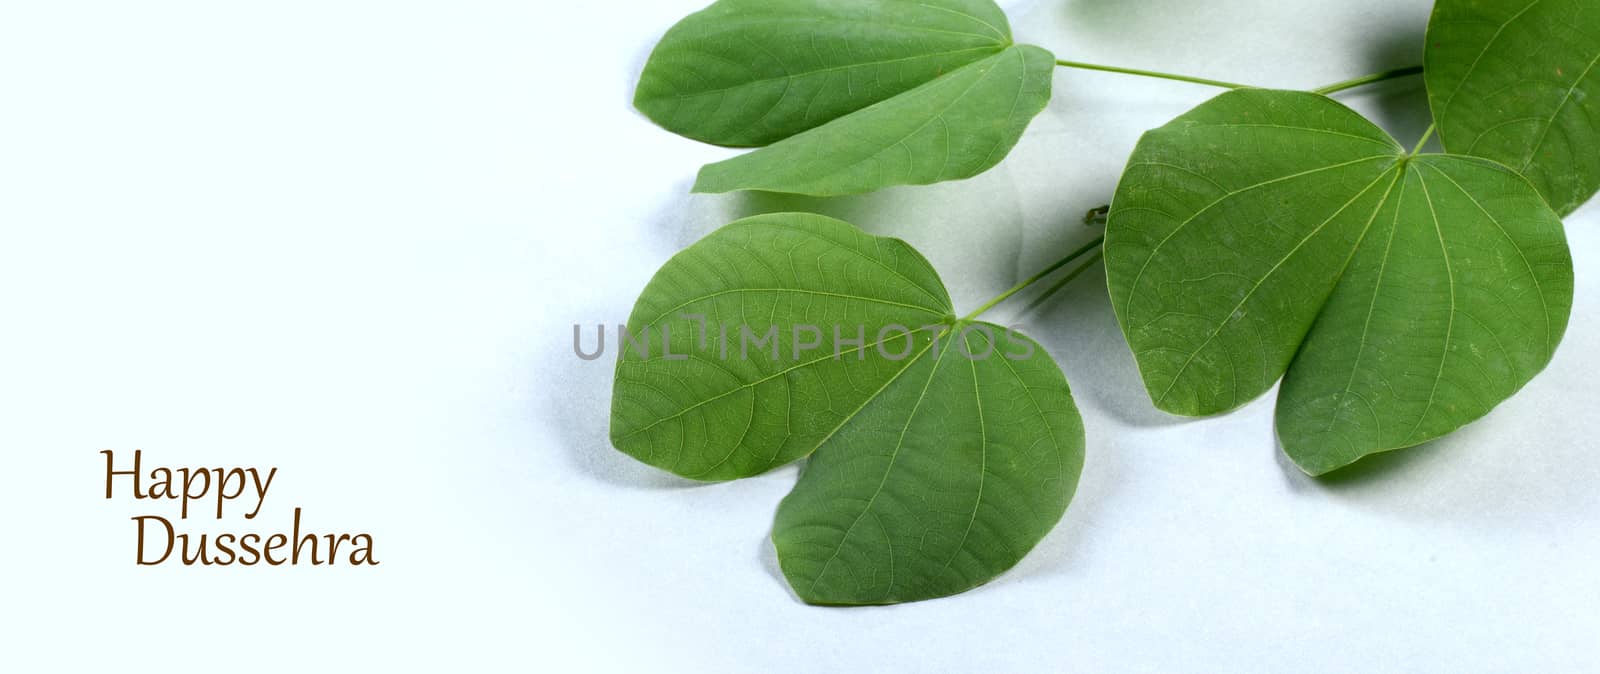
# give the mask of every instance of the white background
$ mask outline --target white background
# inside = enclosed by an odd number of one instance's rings
[[[1067,371],[1090,433],[1081,487],[1062,523],[1013,572],[957,598],[884,608],[820,609],[798,603],[782,581],[766,534],[794,468],[731,484],[694,486],[618,454],[606,440],[611,364],[573,357],[571,325],[622,322],[651,273],[674,252],[731,218],[768,209],[817,209],[908,240],[930,258],[966,310],[1095,234],[1080,223],[1083,211],[1106,202],[1136,137],[1215,93],[1203,86],[1061,70],[1055,98],[1002,166],[972,181],[833,201],[749,196],[686,196],[698,165],[731,154],[662,132],[630,109],[631,85],[656,38],[704,0],[633,2],[7,2],[0,14],[0,439],[4,526],[0,528],[0,671],[188,670],[709,671],[1594,671],[1600,620],[1600,456],[1589,450],[1600,393],[1600,208],[1593,204],[1568,220],[1579,283],[1571,327],[1550,369],[1487,418],[1438,443],[1372,460],[1335,480],[1311,481],[1285,462],[1274,443],[1271,393],[1230,417],[1181,422],[1150,407],[1095,272],[1025,322]],[[1176,71],[1266,86],[1306,88],[1419,61],[1427,1],[1053,0],[1007,3],[1018,37],[1074,59]],[[102,450],[143,448],[146,465],[279,467],[259,521],[190,519],[193,530],[281,531],[297,505],[314,531],[373,533],[380,567],[136,568],[131,515],[176,513],[172,504],[103,499]],[[1338,95],[1411,143],[1427,122],[1418,78]]]

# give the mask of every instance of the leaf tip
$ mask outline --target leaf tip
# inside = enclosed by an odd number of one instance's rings
[[[1370,456],[1373,452],[1361,452],[1353,454],[1347,451],[1339,451],[1324,445],[1319,446],[1314,440],[1286,438],[1283,430],[1280,426],[1278,433],[1281,450],[1294,466],[1307,476],[1313,478],[1321,478],[1359,462],[1365,457]]]
[[[698,172],[694,183],[691,188],[691,193],[702,194],[713,194],[726,193],[748,188],[742,187],[728,180],[723,174],[721,162],[703,165]]]
[[[1304,474],[1309,477],[1315,478],[1319,478],[1329,474],[1348,464],[1348,463],[1335,465],[1327,464],[1319,464],[1307,461],[1302,457],[1300,457],[1286,451],[1286,454],[1292,463]]]

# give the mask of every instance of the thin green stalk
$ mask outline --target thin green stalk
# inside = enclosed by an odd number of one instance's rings
[[[1230,89],[1248,88],[1248,85],[1239,84],[1183,75],[1086,63],[1062,60],[1056,60],[1057,65],[1063,67],[1125,74],[1186,82]]]
[[[1042,293],[1022,309],[1018,316],[1026,315],[1042,306],[1053,296],[1068,285],[1079,276],[1099,262],[1103,255],[1103,249],[1097,251],[1092,255],[1081,265],[1069,273]]]
[[[1419,74],[1423,72],[1423,66],[1419,65],[1388,70],[1351,79],[1312,90],[1312,92],[1324,95],[1378,82]]]
[[[1416,156],[1435,132],[1437,126],[1430,124],[1422,137],[1418,142],[1411,152],[1409,156]]]
[[[1017,293],[1027,288],[1086,254],[1099,248],[1105,239],[1101,236],[1061,259],[1053,263],[1038,273],[991,300],[973,312],[959,320],[963,322],[973,320]]]

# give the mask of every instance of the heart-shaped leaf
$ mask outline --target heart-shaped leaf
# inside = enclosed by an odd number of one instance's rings
[[[1442,143],[1449,152],[1490,158],[1525,174],[1560,215],[1572,212],[1600,189],[1600,66],[1600,4],[1593,0],[1438,0],[1428,29],[1424,79]]]
[[[637,108],[666,129],[694,139],[727,146],[762,146],[788,137],[909,90],[963,66],[999,52],[1011,44],[1010,28],[1003,12],[990,0],[852,0],[722,0],[674,25],[655,48],[641,76],[634,101]]]
[[[1287,454],[1308,473],[1323,474],[1368,454],[1419,444],[1478,418],[1521,387],[1547,364],[1566,326],[1572,298],[1572,265],[1559,218],[1525,179],[1493,161],[1446,155],[1409,155],[1383,131],[1341,104],[1318,94],[1244,89],[1223,94],[1141,138],[1119,186],[1109,218],[1105,251],[1113,305],[1156,406],[1183,415],[1225,412],[1260,395],[1288,371],[1278,402],[1278,433]]]
[[[902,241],[868,235],[848,223],[817,215],[790,213],[751,217],[720,229],[668,261],[643,292],[629,321],[629,333],[668,343],[647,356],[630,347],[619,356],[612,409],[612,439],[617,448],[645,462],[695,479],[720,480],[752,475],[814,453],[795,489],[780,506],[773,537],[784,573],[802,600],[830,604],[892,603],[950,595],[983,583],[1014,565],[1058,522],[1075,488],[1083,460],[1083,427],[1064,377],[1044,350],[1027,337],[993,324],[954,318],[947,292],[924,258]]]

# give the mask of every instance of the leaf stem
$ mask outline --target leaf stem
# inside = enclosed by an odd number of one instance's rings
[[[1044,291],[1021,310],[1018,315],[1025,315],[1044,305],[1053,296],[1068,285],[1079,276],[1099,262],[1103,255],[1103,248],[1092,254],[1085,262]]]
[[[1312,92],[1325,95],[1369,84],[1407,76],[1423,73],[1423,66],[1419,65],[1388,70],[1359,77],[1311,90]]]
[[[1186,82],[1230,89],[1248,88],[1248,85],[1220,81],[1190,76],[1127,68],[1063,60],[1057,60],[1056,64],[1061,67],[1125,74]]]
[[[1431,123],[1422,137],[1418,142],[1409,155],[1415,157],[1436,131],[1436,126]]]
[[[1053,263],[1041,271],[996,297],[966,316],[958,320],[962,322],[973,320],[1017,293],[1027,288],[1086,254],[1098,249],[1104,241],[1104,236],[1100,236],[1061,259]]]

